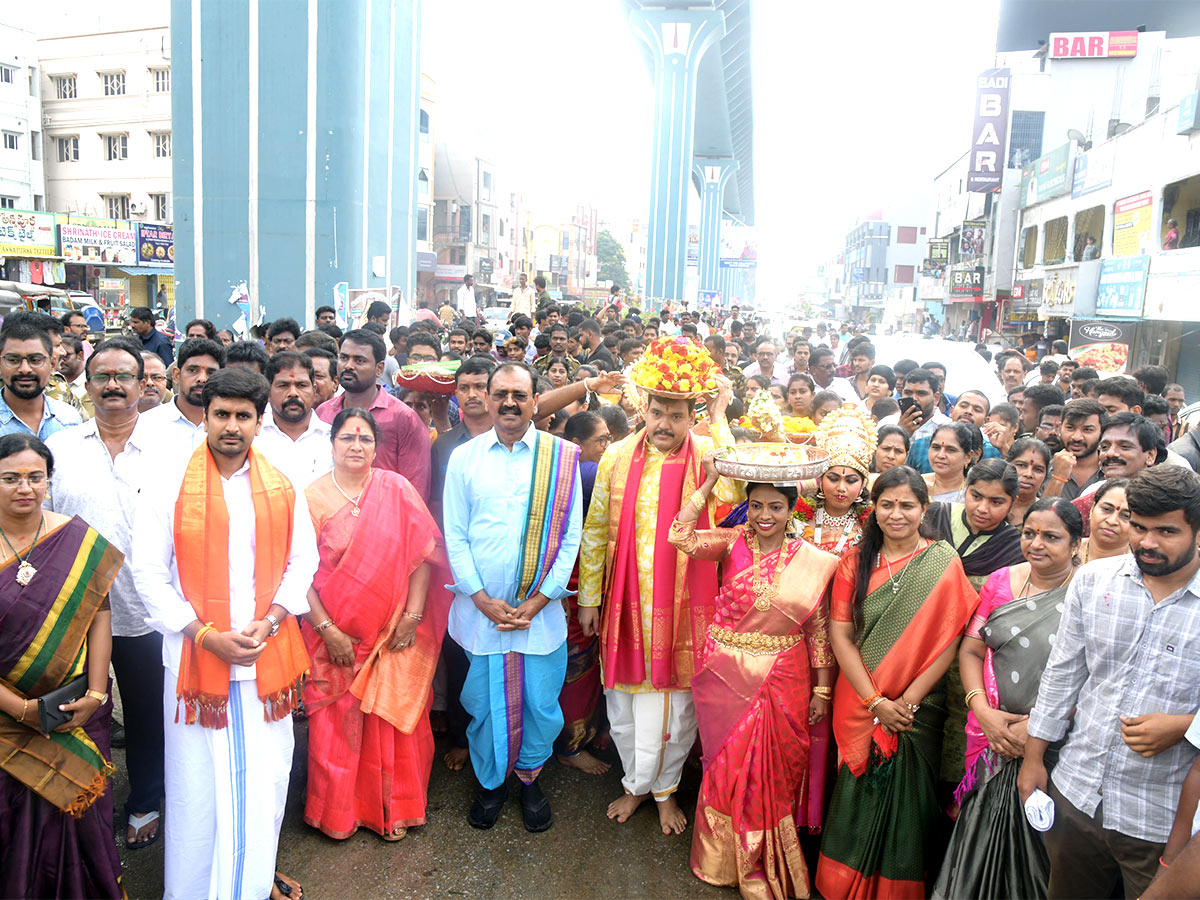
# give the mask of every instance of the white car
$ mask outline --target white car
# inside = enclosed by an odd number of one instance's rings
[[[974,343],[947,340],[939,337],[927,337],[909,334],[869,336],[876,350],[876,363],[892,366],[899,359],[910,359],[922,364],[935,361],[943,363],[947,370],[945,392],[955,397],[967,390],[978,390],[985,394],[993,406],[1007,401],[1007,395],[996,375],[994,367],[974,350]]]

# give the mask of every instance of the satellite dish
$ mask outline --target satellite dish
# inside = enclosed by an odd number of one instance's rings
[[[1087,142],[1087,137],[1080,131],[1072,128],[1068,130],[1067,134],[1068,138],[1081,146]]]
[[[1130,130],[1133,126],[1128,123],[1119,122],[1113,127],[1114,136],[1122,134]]]

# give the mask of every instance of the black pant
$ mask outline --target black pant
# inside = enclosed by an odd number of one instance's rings
[[[132,791],[125,805],[126,814],[144,814],[159,809],[164,793],[164,735],[163,702],[164,668],[162,660],[162,636],[158,631],[135,637],[112,637],[112,662],[123,707],[123,720],[126,732],[126,763]]]
[[[442,659],[445,664],[447,677],[446,692],[447,708],[446,712],[448,736],[453,748],[464,749],[468,747],[466,732],[471,719],[463,707],[461,701],[461,694],[469,666],[469,662],[464,651],[447,632],[442,645]]]

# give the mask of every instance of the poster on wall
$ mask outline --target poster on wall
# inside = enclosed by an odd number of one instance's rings
[[[1153,195],[1149,190],[1135,195],[1117,200],[1114,204],[1113,213],[1113,255],[1119,257],[1143,254],[1155,249],[1151,241]]]
[[[1071,190],[1072,183],[1068,176],[1070,165],[1070,154],[1072,145],[1068,143],[1051,151],[1022,170],[1020,205],[1026,207],[1063,194]]]
[[[150,266],[156,265],[167,266],[173,266],[174,260],[174,242],[172,226],[164,225],[150,225],[138,223],[137,228],[138,258],[139,264]]]
[[[963,221],[959,241],[959,258],[966,259],[983,256],[987,248],[987,221],[983,218]]]
[[[1071,321],[1068,344],[1068,355],[1082,366],[1094,367],[1101,375],[1125,374],[1136,327],[1136,323],[1126,323],[1078,319]]]
[[[1146,281],[1150,266],[1150,257],[1145,255],[1102,259],[1097,289],[1096,304],[1096,314],[1125,317],[1138,317],[1142,315]]]

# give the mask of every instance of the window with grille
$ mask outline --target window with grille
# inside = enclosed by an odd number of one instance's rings
[[[57,99],[73,99],[77,97],[76,78],[75,74],[53,76],[54,85]]]
[[[58,162],[62,163],[69,162],[75,162],[79,160],[79,140],[78,135],[55,137]]]
[[[19,144],[20,134],[16,132],[5,131],[3,134],[3,146],[5,150],[19,150]]]
[[[0,66],[0,83],[13,84],[15,79],[15,68],[8,66]]]
[[[116,219],[127,219],[129,216],[129,194],[114,194],[102,196],[106,205],[108,218]]]
[[[1018,257],[1020,268],[1032,268],[1036,263],[1036,251],[1038,239],[1038,226],[1034,225],[1023,229],[1021,234],[1020,245]]]
[[[170,68],[155,68],[151,69],[153,88],[154,92],[159,93],[170,93]]]
[[[1045,113],[1041,111],[1032,111],[1014,110],[1012,116],[1008,162],[1006,167],[1019,169],[1027,165],[1042,155],[1042,148]]]
[[[1065,215],[1064,216],[1044,222],[1044,233],[1043,264],[1049,266],[1063,263],[1066,258],[1068,219]]]
[[[1102,205],[1078,212],[1075,216],[1074,225],[1074,237],[1072,258],[1076,261],[1081,261],[1100,258],[1103,237],[1105,210]],[[1088,237],[1094,238],[1094,242],[1089,248]]]
[[[428,224],[429,212],[427,207],[422,206],[418,208],[417,215],[417,232],[416,239],[419,241],[428,241]]]
[[[165,221],[169,218],[168,213],[168,195],[165,193],[156,193],[149,195],[153,211],[154,219],[161,221]]]
[[[153,148],[155,158],[169,159],[172,155],[171,132],[157,132],[152,134]]]
[[[111,161],[116,160],[124,160],[128,158],[128,139],[126,134],[112,134],[104,136],[106,152],[106,159]]]
[[[120,96],[125,94],[125,72],[110,72],[108,73],[100,73],[102,84],[102,91],[104,96]]]

